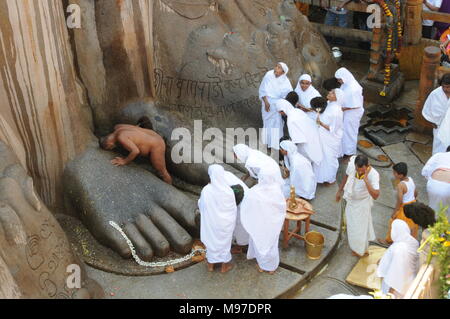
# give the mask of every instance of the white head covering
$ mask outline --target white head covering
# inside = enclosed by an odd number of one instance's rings
[[[312,82],[312,79],[310,75],[308,74],[304,74],[300,76],[298,83],[300,84],[301,81],[305,81]]]
[[[364,99],[362,94],[363,92],[363,88],[354,77],[350,71],[345,68],[341,68],[336,71],[335,76],[337,79],[341,79],[344,83],[341,87],[345,94],[345,99],[343,104],[340,105],[351,108],[356,108],[363,107]]]
[[[307,74],[303,74],[299,79],[299,80],[295,89],[295,91],[298,95],[300,104],[307,108],[311,108],[311,107],[310,103],[312,99],[316,97],[320,97],[321,95],[314,87],[311,82],[309,87],[304,91],[301,87],[301,81],[307,81],[312,82],[312,80],[311,76]],[[313,115],[310,116],[313,117]]]
[[[241,162],[246,163],[247,160],[249,155],[250,149],[247,145],[241,144],[239,144],[235,146],[234,145],[233,150],[237,157]]]
[[[201,241],[207,246],[207,258],[209,263],[228,262],[231,260],[230,248],[237,215],[237,208],[234,194],[225,177],[225,171],[222,166],[214,164],[209,167],[208,172],[211,182],[203,188],[198,203],[201,215]]]
[[[284,63],[282,62],[277,63],[280,64],[284,72],[284,75],[287,75],[289,71],[289,70],[288,66]]]
[[[293,163],[293,159],[294,157],[298,152],[297,146],[291,141],[287,140],[280,142],[280,147],[288,153],[287,156],[287,162],[285,156],[285,165],[287,169],[291,170],[290,164]]]
[[[275,105],[275,109],[279,112],[283,111],[288,117],[295,109],[292,105],[291,103],[284,99],[280,99],[276,101]]]
[[[394,243],[390,246],[381,260],[377,270],[378,277],[382,277],[384,282],[390,287],[394,289],[402,295],[406,293],[410,285],[415,278],[418,268],[418,255],[417,251],[419,244],[417,240],[411,236],[411,232],[409,227],[405,221],[397,219],[392,223],[391,236]]]
[[[336,102],[341,106],[343,106],[345,101],[345,94],[343,90],[338,88],[334,89],[334,90],[336,97],[337,101]]]

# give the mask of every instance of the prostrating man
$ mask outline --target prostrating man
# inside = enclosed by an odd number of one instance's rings
[[[203,188],[198,204],[201,216],[201,241],[206,245],[206,255],[208,271],[214,271],[214,264],[221,263],[221,272],[224,273],[232,269],[233,265],[231,262],[231,245],[237,217],[237,207],[234,194],[225,177],[225,171],[223,167],[219,165],[211,165],[208,170],[211,183]]]
[[[287,125],[290,137],[293,143],[297,145],[299,153],[307,158],[317,166],[321,163],[323,156],[318,132],[318,128],[314,121],[304,112],[300,109],[294,108],[294,106],[298,100],[298,95],[295,91],[289,93],[285,99],[280,99],[275,103],[275,107],[281,115],[287,116]]]
[[[297,195],[307,200],[311,200],[314,199],[317,185],[316,180],[311,163],[310,161],[298,152],[297,147],[292,141],[285,140],[280,143],[280,151],[284,156],[284,163],[289,173],[289,177],[287,177],[284,190],[285,197],[288,198],[290,193],[290,186],[294,186]]]
[[[422,174],[427,180],[427,190],[429,201],[429,206],[436,211],[439,211],[441,203],[443,207],[448,206],[450,207],[450,145],[445,153],[438,153],[432,156],[427,162],[422,170]],[[448,216],[450,216],[450,208],[447,212]]]
[[[391,231],[392,222],[397,219],[401,219],[407,223],[411,230],[411,233],[414,238],[417,238],[418,232],[418,225],[413,221],[405,216],[403,207],[416,201],[418,194],[415,184],[412,178],[408,176],[408,168],[406,163],[401,162],[393,165],[393,174],[395,179],[397,183],[397,201],[396,206],[389,222],[389,226],[387,234],[385,240],[379,239],[378,241],[383,244],[392,244]]]
[[[272,158],[265,154],[260,151],[252,149],[246,145],[242,144],[239,144],[235,146],[234,145],[233,150],[236,158],[244,164],[248,172],[246,176],[242,180],[244,181],[250,176],[255,179],[259,179],[260,171],[264,168],[271,168],[275,172],[277,171],[278,173],[274,173],[281,190],[281,188],[284,182],[282,178],[280,168],[276,161]]]
[[[320,93],[316,90],[312,84],[312,80],[311,76],[307,74],[303,74],[299,79],[298,83],[294,91],[298,94],[299,100],[295,106],[299,108],[303,111],[315,122],[316,115],[310,104],[311,100],[316,97],[321,97]]]
[[[286,201],[278,181],[279,168],[275,168],[270,166],[264,166],[259,173],[258,184],[254,186],[247,192],[241,205],[241,219],[243,226],[250,235],[249,247],[247,254],[248,259],[257,258],[258,271],[273,274],[278,267],[279,263],[279,252],[278,247],[280,234],[286,215]]]
[[[380,196],[379,178],[379,174],[373,167],[369,165],[368,158],[364,155],[358,155],[350,158],[346,173],[336,195],[336,201],[340,202],[342,195],[346,201],[345,213],[346,217],[348,242],[354,256],[362,257],[368,255],[368,251],[369,241],[375,240],[375,234],[373,226],[371,211],[373,204],[373,200],[375,200]]]
[[[423,107],[422,114],[425,119],[433,124],[434,129],[433,132],[434,137],[433,144],[433,154],[441,152],[445,152],[448,145],[444,144],[441,140],[438,135],[441,129],[441,125],[448,110],[449,110],[450,86],[450,73],[446,73],[442,78],[440,82],[441,86],[432,91],[429,95]],[[442,127],[442,136],[450,130],[450,120],[445,122],[447,124]]]
[[[319,136],[322,149],[323,158],[319,166],[315,171],[316,177],[318,183],[326,183],[331,184],[335,183],[337,172],[339,167],[339,163],[338,159],[342,151],[343,121],[343,114],[342,107],[344,94],[342,90],[338,89],[334,89],[328,93],[328,103],[325,109],[320,111],[321,113],[318,117],[316,122],[319,127]]]
[[[418,241],[410,235],[410,230],[407,224],[402,220],[396,219],[392,225],[391,236],[394,242],[385,253],[379,263],[377,270],[377,276],[382,278],[382,292],[385,294],[391,293],[398,299],[402,298],[406,293],[409,287],[416,277],[418,269],[419,255],[417,251],[419,247]]]
[[[119,144],[125,149],[130,152],[127,158],[117,157],[110,162],[116,166],[123,166],[128,164],[134,160],[138,156],[149,157],[151,164],[156,171],[160,178],[169,184],[172,184],[172,178],[168,172],[166,167],[165,156],[166,146],[162,137],[154,131],[131,125],[120,124],[115,127],[114,132],[101,139],[101,147],[106,150],[112,150]]]
[[[279,148],[279,140],[283,135],[283,130],[284,124],[280,114],[274,109],[273,104],[276,100],[284,98],[287,94],[293,90],[292,84],[291,83],[287,76],[289,69],[285,63],[280,62],[275,66],[274,70],[268,71],[263,79],[259,89],[259,97],[262,102],[262,110],[263,128],[262,141],[268,148],[278,150]]]
[[[364,107],[363,88],[356,80],[350,71],[345,68],[341,68],[336,71],[335,76],[342,85],[340,89],[344,91],[345,97],[343,101],[342,109],[344,113],[344,133],[342,143],[342,155],[349,157],[356,154],[357,150],[357,143],[360,124],[361,119],[364,113]]]

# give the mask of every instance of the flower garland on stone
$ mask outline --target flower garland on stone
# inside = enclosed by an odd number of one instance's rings
[[[395,24],[397,41],[395,47],[393,46],[394,34],[394,26],[392,25],[388,26],[387,31],[386,55],[384,63],[384,85],[383,90],[379,94],[382,96],[386,96],[386,87],[390,84],[392,72],[392,61],[395,55],[398,59],[398,55],[401,49],[403,34],[401,18],[401,5],[400,0],[394,0],[395,4],[397,19],[397,23]],[[374,0],[383,10],[386,17],[390,18],[394,18],[393,14],[389,7],[384,0]]]
[[[193,249],[190,254],[180,258],[163,262],[146,262],[140,259],[136,252],[134,245],[118,224],[113,221],[110,221],[109,224],[119,232],[125,240],[131,251],[134,259],[140,266],[147,267],[166,267],[185,262],[195,257],[196,255],[205,253],[207,251],[204,249]],[[174,271],[167,271],[166,268],[166,272],[172,272]]]

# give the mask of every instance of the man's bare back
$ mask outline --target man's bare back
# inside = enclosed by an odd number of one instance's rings
[[[152,165],[156,170],[161,178],[167,183],[172,184],[172,179],[166,168],[165,155],[166,146],[163,138],[154,131],[130,125],[120,124],[115,127],[115,131],[106,137],[106,138],[102,143],[102,148],[109,150],[115,148],[117,143],[130,152],[127,158],[117,157],[110,162],[116,166],[121,166],[126,165],[133,161],[138,156],[149,157]]]

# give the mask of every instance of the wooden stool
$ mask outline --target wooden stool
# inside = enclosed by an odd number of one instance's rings
[[[289,200],[287,200],[287,210],[283,228],[283,248],[287,248],[289,240],[293,237],[304,240],[304,236],[301,234],[302,226],[302,222],[306,223],[305,224],[305,235],[310,229],[310,217],[314,212],[311,204],[305,200],[296,198],[298,205],[297,209],[293,211],[289,209]],[[289,227],[290,221],[296,221],[297,223],[295,230],[292,232],[289,231]]]

